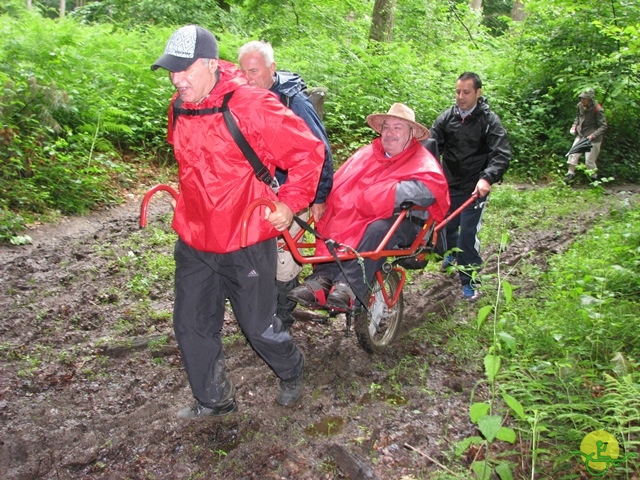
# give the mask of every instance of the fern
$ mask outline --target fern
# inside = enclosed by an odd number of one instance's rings
[[[605,418],[609,421],[611,430],[618,432],[625,442],[625,447],[627,451],[637,451],[640,445],[640,373],[638,373],[636,365],[636,371],[617,378],[609,374],[605,374],[606,394],[603,396],[602,403],[605,409]]]

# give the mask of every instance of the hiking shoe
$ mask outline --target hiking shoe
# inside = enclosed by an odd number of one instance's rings
[[[590,181],[593,182],[597,181],[598,179],[598,178],[597,174],[594,174],[590,175]]]
[[[237,409],[237,405],[234,398],[231,398],[230,400],[222,404],[212,407],[207,407],[203,405],[197,400],[194,405],[182,409],[177,412],[177,417],[190,419],[208,416],[223,416],[235,412]]]
[[[306,307],[316,308],[324,306],[331,287],[331,280],[321,277],[316,277],[318,278],[307,279],[299,286],[291,290],[287,296],[287,298],[300,304]]]
[[[569,173],[564,177],[563,182],[568,185],[574,181],[575,177],[575,173]]]
[[[463,286],[463,294],[466,300],[470,302],[475,302],[480,296],[480,292],[470,284],[468,284]]]
[[[449,273],[448,272],[449,267],[454,266],[455,262],[453,255],[447,255],[441,264],[441,272],[445,273]]]
[[[343,282],[336,282],[328,296],[327,295],[326,306],[332,309],[345,310],[352,310],[354,306],[355,294],[349,285]]]
[[[298,377],[285,381],[280,379],[279,386],[279,391],[276,400],[277,404],[286,407],[294,405],[299,399],[301,395],[303,384],[304,362],[304,356],[303,358],[303,370]]]

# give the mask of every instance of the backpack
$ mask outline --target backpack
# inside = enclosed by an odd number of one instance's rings
[[[297,84],[301,84],[302,89],[296,89],[292,88],[291,91],[280,92],[279,97],[282,104],[290,109],[291,100],[298,92],[302,92],[310,101],[316,113],[322,121],[323,117],[323,111],[324,103],[328,89],[324,87],[316,87],[308,88],[304,80],[299,74],[284,70],[278,70],[277,73],[280,79],[281,85],[287,85],[288,82],[292,81]]]
[[[276,192],[278,188],[277,181],[269,172],[257,155],[240,130],[228,107],[228,103],[235,91],[231,91],[224,96],[222,105],[219,107],[200,109],[188,109],[182,108],[182,99],[178,96],[173,104],[173,128],[175,129],[176,123],[179,115],[198,116],[218,113],[222,113],[227,127],[236,143],[253,168],[257,178],[271,187]],[[304,87],[303,91],[307,96],[311,102],[315,111],[321,120],[323,115],[323,107],[327,89],[322,87],[307,89],[304,81],[300,79]],[[280,98],[281,103],[288,108],[292,97],[281,93]]]

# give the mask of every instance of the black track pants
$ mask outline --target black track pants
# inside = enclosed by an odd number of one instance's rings
[[[220,401],[221,390],[214,379],[214,365],[224,361],[221,337],[221,331],[224,319],[225,301],[229,299],[239,325],[253,348],[281,379],[288,380],[296,377],[302,372],[302,355],[276,315],[276,248],[274,239],[232,252],[223,254],[203,252],[190,247],[180,240],[176,243],[174,255],[176,263],[175,281],[174,326],[176,337],[194,397],[206,406]]]

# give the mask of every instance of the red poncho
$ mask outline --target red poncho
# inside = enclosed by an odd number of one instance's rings
[[[399,154],[389,158],[385,155],[380,138],[376,138],[371,144],[360,149],[336,172],[332,190],[327,201],[325,214],[315,227],[320,234],[356,249],[363,236],[367,226],[377,220],[392,217],[395,204],[395,187],[401,180],[417,180],[423,182],[435,196],[436,202],[428,208],[430,216],[438,222],[445,218],[450,205],[447,183],[439,163],[419,142],[413,139],[408,148]],[[330,255],[323,242],[317,242],[316,255]]]

